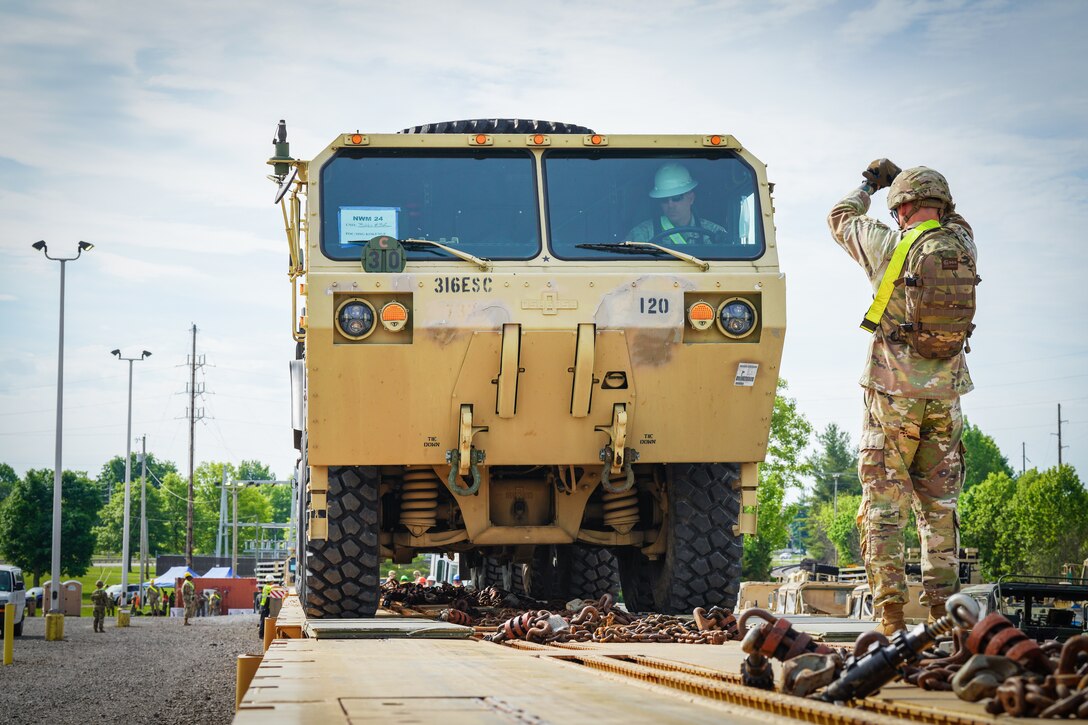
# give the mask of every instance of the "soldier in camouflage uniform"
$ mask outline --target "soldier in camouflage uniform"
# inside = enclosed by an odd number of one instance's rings
[[[109,601],[109,596],[104,588],[104,582],[100,580],[96,582],[96,589],[91,593],[90,597],[93,607],[93,632],[104,632],[104,621],[107,605]]]
[[[195,587],[190,573],[186,573],[184,581],[182,585],[182,598],[184,606],[184,620],[183,624],[187,626],[190,625],[189,619],[194,617],[196,608],[197,598]]]
[[[159,616],[161,591],[157,586],[153,579],[149,584],[147,590],[147,601],[150,608],[151,616]]]
[[[898,335],[898,326],[905,318],[905,286],[897,284],[870,342],[869,361],[861,380],[866,410],[859,457],[859,473],[864,492],[857,518],[862,553],[875,605],[883,607],[881,629],[886,635],[905,627],[902,608],[907,601],[903,530],[913,506],[922,546],[923,604],[929,605],[931,619],[944,613],[944,601],[958,590],[958,537],[957,502],[963,484],[962,421],[959,398],[973,388],[962,350],[948,359],[923,358]],[[862,175],[867,181],[840,201],[829,214],[828,223],[836,241],[864,269],[876,292],[898,244],[909,230],[931,219],[941,223],[924,237],[925,245],[950,244],[969,256],[972,271],[976,254],[971,227],[957,214],[944,176],[922,166],[902,172],[886,158],[873,162]],[[866,215],[872,192],[890,186],[887,202],[898,225],[898,231]]]
[[[629,241],[652,242],[665,245],[718,244],[727,243],[726,230],[715,222],[698,217],[693,210],[697,183],[685,167],[677,163],[670,163],[661,167],[655,175],[655,186],[649,193],[650,197],[658,200],[661,206],[661,214],[634,227],[625,238]],[[681,230],[671,233],[667,231],[674,228]]]

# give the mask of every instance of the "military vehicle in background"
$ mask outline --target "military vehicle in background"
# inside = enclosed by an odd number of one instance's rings
[[[459,553],[466,577],[547,598],[621,591],[629,610],[676,612],[713,604],[733,608],[739,587],[743,533],[755,533],[757,464],[765,458],[785,329],[785,281],[779,269],[771,192],[764,165],[730,135],[607,135],[569,124],[514,120],[475,120],[418,126],[399,133],[344,132],[310,161],[292,158],[282,120],[274,138],[273,174],[287,232],[296,358],[292,366],[295,443],[300,453],[299,589],[310,618],[370,616],[379,603],[380,559],[408,562],[420,552]]]
[[[1088,581],[1072,581],[1067,578],[1018,575],[1001,578],[997,583],[979,584],[964,588],[962,592],[979,602],[981,618],[992,612],[999,612],[1007,617],[1015,626],[1034,639],[1063,641],[1088,632],[1086,613],[1088,606]]]

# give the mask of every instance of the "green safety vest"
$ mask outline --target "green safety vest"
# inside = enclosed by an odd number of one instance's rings
[[[859,327],[871,333],[875,332],[879,325],[889,302],[895,283],[899,278],[908,253],[912,245],[922,234],[933,229],[940,228],[940,223],[935,220],[927,220],[907,232],[896,246],[891,259],[884,273],[874,299]]]
[[[265,584],[262,590],[262,595],[260,601],[260,606],[263,607],[267,605],[270,594],[274,586],[270,584]]]
[[[674,233],[668,237],[674,244],[681,245],[687,244],[686,240],[681,233]],[[660,215],[660,223],[663,230],[673,229],[674,226],[666,215]]]

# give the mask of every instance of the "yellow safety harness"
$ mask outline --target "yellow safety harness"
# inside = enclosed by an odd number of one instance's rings
[[[673,233],[668,237],[674,244],[681,245],[687,244],[686,240],[681,233]],[[660,222],[663,230],[673,229],[674,226],[666,215],[661,215]]]
[[[897,245],[883,276],[874,299],[859,327],[871,333],[875,332],[878,327],[889,302],[897,279],[899,278],[908,253],[912,245],[923,233],[940,227],[940,223],[935,220],[927,220],[908,231]]]

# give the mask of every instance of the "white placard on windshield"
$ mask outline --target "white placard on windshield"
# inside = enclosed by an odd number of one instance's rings
[[[386,235],[397,238],[399,207],[354,207],[340,207],[339,216],[340,246],[345,247],[356,246],[364,244],[375,236]]]

